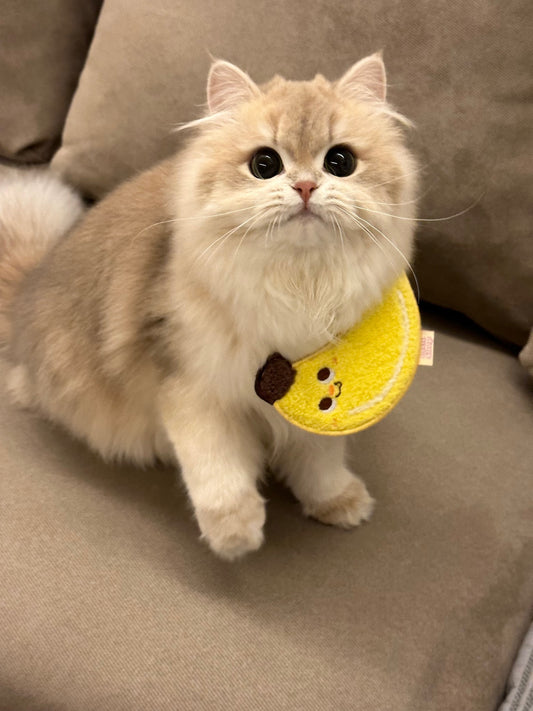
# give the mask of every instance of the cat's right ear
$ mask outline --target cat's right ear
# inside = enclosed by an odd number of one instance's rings
[[[337,83],[338,89],[356,98],[369,100],[384,103],[386,99],[386,75],[385,68],[381,52],[378,52],[359,61],[350,68]]]
[[[210,114],[231,110],[238,105],[259,95],[260,90],[247,74],[231,63],[221,60],[216,60],[212,65],[209,73],[207,85],[207,95],[208,109]]]

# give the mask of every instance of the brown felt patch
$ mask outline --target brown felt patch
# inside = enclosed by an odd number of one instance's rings
[[[265,364],[257,372],[255,383],[255,391],[260,398],[272,405],[281,398],[288,392],[294,381],[296,375],[296,371],[292,366],[291,362],[279,353],[274,353],[269,356]]]

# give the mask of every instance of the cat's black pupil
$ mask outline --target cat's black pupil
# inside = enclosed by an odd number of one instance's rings
[[[283,166],[280,156],[274,149],[268,148],[260,148],[251,158],[249,166],[251,172],[256,178],[264,180],[272,178],[281,173]]]
[[[352,174],[355,171],[357,160],[351,149],[345,146],[338,145],[330,148],[325,157],[324,166],[325,170],[337,177],[345,177]]]
[[[317,379],[320,381],[324,381],[328,379],[330,375],[331,371],[328,367],[324,367],[319,370],[317,374]]]

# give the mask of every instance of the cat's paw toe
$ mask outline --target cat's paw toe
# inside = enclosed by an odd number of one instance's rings
[[[264,539],[263,528],[266,516],[264,502],[257,493],[247,493],[231,506],[217,509],[205,509],[197,511],[197,515],[203,538],[217,555],[226,560],[231,561],[241,557],[247,553],[259,549]]]
[[[340,495],[328,500],[316,503],[307,503],[304,507],[305,514],[326,524],[347,528],[356,526],[370,518],[374,509],[375,501],[368,492],[364,483],[358,477],[353,477],[347,487]]]

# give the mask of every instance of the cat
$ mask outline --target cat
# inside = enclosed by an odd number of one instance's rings
[[[104,457],[148,465],[158,459],[179,464],[202,537],[216,554],[230,561],[261,547],[266,504],[257,488],[267,466],[290,487],[308,517],[350,529],[370,517],[374,503],[363,482],[345,464],[345,438],[312,435],[289,424],[254,393],[254,376],[269,354],[278,351],[292,361],[308,355],[357,322],[401,274],[412,255],[416,205],[416,163],[406,145],[401,116],[386,102],[386,75],[381,54],[374,54],[355,63],[337,82],[318,75],[311,81],[289,81],[277,76],[260,88],[240,68],[221,60],[213,61],[207,81],[207,115],[181,128],[191,132],[183,150],[123,184],[86,212],[79,197],[54,175],[26,173],[0,186],[0,335],[11,363],[7,387],[16,403],[33,408],[68,429]]]

